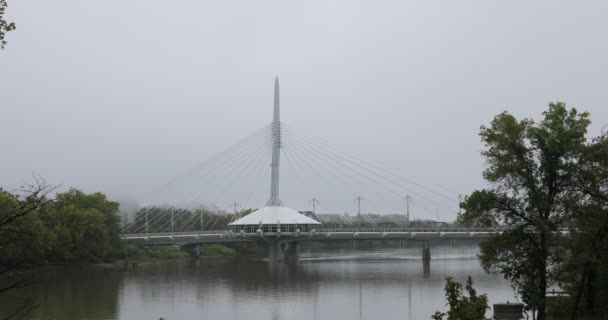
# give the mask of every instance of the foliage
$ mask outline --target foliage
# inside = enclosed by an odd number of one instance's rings
[[[220,244],[210,244],[206,245],[202,245],[199,247],[200,253],[201,255],[209,257],[220,257],[233,256],[237,254],[237,252],[233,249]]]
[[[551,103],[541,122],[537,123],[530,119],[518,120],[507,112],[497,115],[489,127],[481,126],[480,135],[486,147],[482,153],[489,165],[482,175],[491,185],[490,189],[478,190],[469,195],[461,205],[465,212],[458,217],[459,222],[468,225],[482,225],[491,226],[506,224],[510,229],[484,242],[480,254],[483,268],[488,272],[501,274],[512,283],[519,292],[528,309],[537,310],[539,320],[545,320],[546,288],[558,280],[558,272],[564,256],[563,240],[559,236],[561,230],[569,225],[570,214],[566,210],[578,171],[578,164],[583,161],[587,147],[586,132],[590,122],[588,113],[580,113],[575,109],[567,109],[564,103]]]
[[[19,300],[15,302],[16,308],[12,310],[1,310],[0,315],[3,319],[18,318],[24,317],[34,306],[33,301],[27,297],[22,297],[12,294],[13,290],[30,285],[34,280],[34,275],[30,270],[41,263],[43,241],[42,236],[43,227],[35,213],[48,203],[48,194],[53,191],[54,187],[46,185],[43,180],[34,177],[36,181],[35,185],[23,187],[14,194],[0,189],[0,293],[3,299]]]
[[[178,247],[170,245],[164,246],[156,246],[147,248],[142,256],[144,257],[156,259],[156,258],[160,259],[175,258],[186,258],[190,256],[186,252],[180,251]]]
[[[16,26],[14,22],[7,22],[4,17],[5,12],[7,5],[7,4],[6,0],[0,0],[0,49],[4,49],[7,42],[3,39],[5,39],[5,35],[6,33],[16,29]]]
[[[564,264],[560,277],[560,281],[571,298],[571,319],[575,319],[579,312],[591,314],[606,314],[608,310],[608,136],[604,135],[593,140],[585,151],[585,157],[579,164],[579,173],[576,177],[576,183],[573,187],[571,195],[567,204],[567,209],[573,216],[570,228],[572,241],[568,243],[568,259]]]
[[[463,285],[455,280],[451,277],[446,278],[445,293],[447,304],[450,308],[448,312],[444,313],[437,311],[432,317],[433,320],[443,320],[446,315],[448,320],[486,320],[485,314],[487,309],[489,309],[487,296],[485,294],[477,295],[477,293],[473,286],[472,278],[469,276],[464,287],[469,297],[466,297],[463,291]]]
[[[114,248],[120,247],[120,219],[118,215],[119,204],[108,200],[103,193],[84,194],[81,190],[71,189],[69,191],[57,195],[55,200],[41,212],[40,217],[47,229],[45,249],[48,259],[59,261],[76,261],[91,262],[107,260],[113,256]]]

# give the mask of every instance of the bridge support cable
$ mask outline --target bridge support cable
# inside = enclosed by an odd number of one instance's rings
[[[243,156],[251,156],[252,151],[263,150],[264,147],[260,148],[260,144],[263,146],[269,144],[268,136],[268,132],[263,132],[257,135],[256,140],[247,140],[250,142],[254,142],[254,144],[250,143],[249,145],[241,146],[243,147],[232,151],[237,151],[225,154],[225,156],[230,156],[229,160],[224,157],[216,158],[216,162],[220,163],[220,169],[211,167],[205,168],[209,171],[211,171],[212,176],[203,177],[202,180],[199,176],[199,180],[210,183],[208,185],[214,185],[207,180],[213,180],[217,174],[221,173],[223,168],[237,167],[240,163],[235,160],[249,159]],[[149,223],[151,224],[155,223],[158,218],[165,214],[167,209],[155,213],[154,216],[149,217]],[[133,231],[136,232],[141,231],[141,226]],[[188,200],[191,200],[193,197],[189,195]],[[157,200],[156,203],[162,202]],[[198,192],[199,196],[202,192]],[[168,199],[165,201],[169,201],[172,199]],[[204,193],[208,188],[203,191]]]
[[[343,188],[347,186],[357,185],[361,183],[365,184],[370,182],[374,184],[374,186],[378,186],[400,198],[402,195],[402,191],[397,191],[388,186],[380,179],[376,177],[372,177],[368,174],[360,174],[357,170],[347,166],[339,165],[341,164],[340,160],[325,153],[318,152],[312,147],[308,145],[296,142],[291,135],[286,135],[284,140],[291,149],[291,154],[295,154],[300,159],[304,159],[302,162],[309,164],[315,163],[314,167],[318,167],[316,171],[325,166],[331,167],[328,173],[336,179],[345,183],[337,188]],[[369,192],[373,192],[383,198],[388,203],[395,202],[385,197],[385,195],[373,190],[378,188],[372,188]],[[345,176],[351,179],[353,181],[344,181]],[[305,152],[306,156],[302,156],[300,152]],[[345,175],[338,174],[341,172],[346,173]],[[320,174],[321,178],[326,175]],[[326,160],[322,163],[320,161],[322,160]]]
[[[242,177],[243,172],[248,170],[251,165],[258,162],[261,160],[266,152],[263,148],[259,148],[248,155],[244,160],[246,164],[244,165],[238,165],[234,168],[233,168],[228,176],[224,176],[224,183],[220,186],[215,186],[216,189],[220,190],[213,202],[216,204],[230,187],[234,186],[235,178],[237,181],[239,177],[243,178]]]
[[[363,183],[370,182],[375,183],[376,186],[380,186],[389,192],[395,195],[400,195],[399,191],[397,191],[378,182],[382,181],[364,174],[360,174],[356,169],[340,165],[339,159],[323,153],[317,153],[313,147],[298,143],[289,136],[284,140],[288,140],[290,144],[298,145],[292,149],[300,150],[307,153],[309,159],[315,159],[305,162],[311,162],[316,161],[320,168],[322,164],[326,164],[320,162],[321,158],[324,158],[331,168],[330,172],[335,178],[344,182],[344,176],[338,174],[338,172],[343,172],[347,174],[345,175],[354,181],[347,181],[345,185],[350,185],[354,182],[358,184],[359,182]]]
[[[312,183],[309,179],[304,179],[300,174],[300,172],[305,172],[306,168],[300,165],[296,159],[292,159],[292,156],[295,156],[295,153],[292,153],[290,145],[284,140],[282,151],[287,161],[289,168],[292,169],[293,176],[298,184],[303,186],[306,185],[310,191],[310,193],[307,197],[319,192],[319,186],[322,184],[316,184]],[[336,184],[333,180],[325,178],[325,175],[314,175],[317,177],[322,177],[323,182],[326,186]],[[318,200],[313,196],[313,212],[316,214],[318,213],[314,210],[315,204],[315,200],[318,204]],[[320,215],[315,215],[320,219],[322,224],[326,224],[326,221]],[[304,161],[306,165],[314,170],[314,169],[308,162]]]
[[[352,181],[348,181],[344,182],[343,178],[339,175],[335,173],[341,170],[338,168],[333,168],[328,175],[319,172],[321,166],[317,166],[312,164],[314,161],[316,164],[316,160],[311,160],[317,158],[313,156],[308,158],[310,161],[304,156],[300,154],[300,150],[292,147],[293,142],[286,138],[284,139],[285,151],[285,156],[294,159],[293,163],[297,164],[299,160],[303,163],[314,172],[314,176],[321,178],[326,185],[334,185],[336,188],[333,190],[339,190],[346,185],[352,185]],[[333,176],[335,179],[326,178],[326,176]],[[342,185],[335,181],[343,181]],[[349,225],[353,222],[348,221]]]
[[[183,202],[192,199],[200,199],[204,195],[210,197],[207,192],[217,192],[218,190],[216,186],[219,183],[225,183],[226,179],[226,176],[232,174],[233,172],[247,163],[246,161],[251,160],[251,157],[255,156],[260,149],[264,149],[265,145],[269,143],[269,136],[263,136],[258,140],[245,147],[230,158],[211,170],[207,175],[199,175],[196,177],[192,177],[198,179],[196,182],[204,186],[202,189],[194,188],[185,194],[180,200]]]
[[[379,160],[375,160],[376,163],[364,160],[355,156],[351,153],[340,149],[330,143],[325,139],[310,135],[299,130],[293,127],[286,128],[296,135],[307,140],[317,146],[317,147],[332,151],[338,150],[338,154],[350,159],[363,165],[381,171],[390,176],[396,175],[396,173],[385,169],[390,166],[382,163],[378,164]],[[449,200],[453,198],[444,193],[417,182],[412,179],[398,174],[397,177],[431,193],[441,196]],[[438,188],[455,195],[459,194],[460,192],[436,183],[432,183]]]
[[[144,201],[150,200],[167,188],[176,183],[186,178],[190,178],[192,174],[206,168],[210,165],[219,161],[222,157],[227,155],[243,146],[248,144],[252,141],[256,140],[261,135],[267,135],[273,125],[270,123],[264,127],[245,137],[239,140],[222,151],[201,162],[197,165],[174,177],[157,189],[150,192],[144,197]]]
[[[249,170],[250,166],[257,163],[260,159],[263,167],[267,164],[267,160],[270,154],[271,146],[269,142],[265,149],[266,150],[262,149],[262,152],[257,154],[254,160],[247,161],[247,165],[242,168],[241,172],[235,176],[243,178],[239,181],[238,185],[245,185],[244,173],[257,172],[261,170],[254,166],[256,170]],[[235,214],[230,221],[231,222],[239,218],[242,211],[239,213],[235,212]],[[218,202],[222,196],[220,194],[213,202]],[[227,189],[226,188],[222,194],[226,193]],[[250,188],[253,189],[258,189],[256,188]],[[232,185],[234,184],[229,184]]]
[[[417,187],[433,195],[438,199],[432,200],[422,194],[411,189],[403,184],[400,180],[407,181],[410,180],[399,176],[398,175],[399,181],[392,177],[396,174],[394,174],[385,169],[348,155],[348,153],[338,153],[331,148],[325,147],[323,143],[319,143],[304,135],[299,133],[290,127],[286,126],[284,132],[290,137],[319,151],[329,154],[338,161],[348,163],[352,166],[357,167],[359,172],[364,171],[381,178],[392,184],[397,185],[400,189],[410,190],[419,197],[427,200],[433,203],[440,199],[452,201],[454,198],[415,182],[409,182]],[[449,208],[453,209],[452,204]]]
[[[408,188],[391,179],[380,175],[368,169],[362,171],[361,166],[353,163],[349,160],[348,165],[336,166],[337,170],[344,169],[349,169],[353,172],[355,172],[358,178],[364,177],[368,181],[375,183],[391,193],[398,195],[400,199],[403,193],[403,189]],[[286,134],[285,139],[292,144],[298,143],[298,150],[302,150],[306,151],[309,159],[314,159],[322,157],[326,159],[330,163],[338,163],[343,164],[342,158],[333,153],[325,152],[321,152],[308,142],[304,142],[300,140],[296,142],[291,134]],[[399,191],[396,191],[386,185],[386,182],[399,188]],[[422,206],[429,214],[433,214],[433,211],[426,207]],[[433,200],[427,198],[428,202]],[[312,154],[318,155],[320,156],[312,156]],[[290,132],[287,129],[286,132]],[[418,194],[420,193],[414,192],[414,193]]]
[[[215,162],[207,163],[209,166],[203,169],[208,169],[218,162],[223,163],[229,162],[228,163],[232,162],[233,158],[235,158],[235,155],[239,156],[244,148],[236,149],[232,148],[232,152],[228,153],[224,153],[224,157],[215,157]],[[164,210],[157,211],[154,215],[149,217],[149,224],[154,223],[156,219],[166,213],[166,209]],[[245,141],[250,142],[254,142],[267,135],[269,133],[261,131],[263,132],[258,132],[257,137],[256,135],[256,140],[248,139]],[[232,156],[228,161],[221,161],[227,156]],[[163,203],[158,198],[152,203]],[[170,199],[166,199],[165,202],[171,201]],[[137,232],[142,230],[133,230]],[[267,131],[269,129],[264,129]],[[153,206],[158,206],[157,204]],[[240,145],[242,146],[242,142]],[[174,183],[175,185],[175,180]],[[142,228],[137,228],[140,229]]]
[[[270,158],[271,154],[269,149],[266,157],[262,163],[262,166],[256,170],[258,174],[254,177],[253,182],[261,181],[266,181],[270,178],[266,176],[270,174],[266,171]],[[254,186],[248,186],[249,190],[250,190],[248,194],[243,202],[243,207],[251,208],[250,204],[250,200],[255,198],[259,194],[262,189],[256,185]],[[263,202],[260,202],[252,207],[257,207]]]
[[[241,170],[234,170],[235,175],[233,176],[238,179],[237,184],[240,186],[245,185],[245,177],[249,177],[248,173],[255,172],[257,173],[257,170],[250,170],[256,168],[255,164],[259,162],[264,163],[270,153],[271,147],[269,143],[266,148],[261,150],[261,152],[256,153],[256,155],[250,159],[248,159],[246,165],[241,168]],[[225,195],[229,189],[234,183],[231,182],[224,186],[226,187],[220,193],[214,201],[219,201],[223,195]],[[228,179],[225,180],[228,181]]]
[[[300,155],[296,152],[291,149],[290,141],[286,138],[286,150],[285,154],[288,159],[292,158],[289,155],[295,156],[301,159]],[[324,178],[327,175],[323,174],[319,174],[315,169],[319,170],[318,169],[322,166],[314,165],[314,166],[309,163],[313,161],[308,161],[305,159],[301,162],[303,162],[315,172],[315,176]],[[333,190],[339,190],[344,186],[335,183],[336,180],[341,180],[340,175],[337,175],[335,180],[330,179],[329,182],[325,181],[329,185],[336,184],[336,188]],[[362,218],[366,220],[373,224],[377,224],[372,218],[370,221],[370,217],[366,216]],[[330,175],[334,175],[341,169],[337,168],[332,168]],[[342,221],[350,225],[353,225],[349,218],[348,220],[341,218]],[[344,183],[347,184],[352,184],[351,180]],[[319,157],[314,156],[309,157],[316,159]],[[291,161],[289,162],[298,163],[295,161]],[[384,198],[383,194],[380,198]]]
[[[293,130],[286,128],[285,130],[288,136],[302,146],[308,147],[308,150],[313,150],[324,156],[331,161],[343,164],[347,163],[351,169],[359,174],[364,175],[364,173],[368,175],[373,176],[376,181],[384,181],[395,186],[400,190],[404,190],[406,191],[410,190],[415,194],[431,203],[436,203],[436,200],[431,199],[420,193],[413,190],[392,178],[389,176],[395,174],[383,174],[378,172],[378,171],[361,164],[360,161],[350,159],[342,154],[336,152],[319,146],[305,137],[293,134]],[[444,194],[443,197],[447,197]]]
[[[191,188],[194,189],[202,189],[194,192],[190,192],[187,197],[183,197],[180,199],[182,202],[196,200],[199,204],[201,195],[207,194],[210,188],[215,187],[217,179],[222,179],[226,177],[222,174],[227,170],[223,170],[228,168],[228,172],[233,172],[235,167],[236,168],[242,164],[236,160],[248,159],[245,157],[251,156],[251,152],[259,149],[258,145],[252,145],[246,149],[240,150],[240,153],[235,154],[232,158],[227,160],[218,168],[213,169],[210,175],[203,177],[199,177],[199,180],[205,184],[205,188]]]

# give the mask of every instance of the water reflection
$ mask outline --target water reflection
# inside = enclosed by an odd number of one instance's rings
[[[433,311],[444,309],[443,286],[445,276],[454,276],[460,280],[471,274],[479,291],[488,293],[491,301],[515,300],[512,291],[505,281],[484,274],[475,258],[476,248],[446,248],[433,248],[433,258],[430,269],[421,262],[419,248],[365,251],[340,250],[322,253],[304,251],[299,261],[290,261],[269,267],[268,262],[243,259],[221,260],[190,260],[143,264],[135,270],[75,270],[56,272],[53,277],[31,291],[41,304],[31,318],[38,319],[160,319],[249,319],[375,319],[382,317],[393,319],[429,319]]]

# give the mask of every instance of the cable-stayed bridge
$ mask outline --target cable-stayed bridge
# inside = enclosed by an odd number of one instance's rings
[[[176,177],[147,196],[145,206],[124,223],[123,230],[124,238],[133,243],[144,246],[173,244],[196,254],[197,244],[262,241],[268,243],[270,260],[287,256],[297,256],[299,241],[359,240],[384,240],[423,241],[422,260],[430,260],[429,239],[476,239],[485,238],[502,231],[495,229],[463,229],[440,223],[439,212],[457,213],[458,192],[437,184],[426,185],[393,173],[384,166],[339,150],[323,139],[308,135],[280,121],[280,100],[278,79],[275,80],[273,122],[195,167]],[[318,214],[316,208],[320,204],[326,208],[356,207],[356,214],[343,213],[334,208],[334,214]],[[296,203],[300,206],[312,202],[313,211],[301,212],[290,208],[290,204]],[[176,209],[171,203],[190,204],[198,209]],[[425,217],[427,221],[412,220],[414,213],[419,218]],[[279,190],[290,190],[294,192],[279,195]],[[243,210],[249,207],[257,210]],[[281,165],[282,157],[286,166]]]

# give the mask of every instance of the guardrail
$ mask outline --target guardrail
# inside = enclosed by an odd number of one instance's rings
[[[442,232],[498,232],[506,230],[508,228],[321,228],[317,229],[313,229],[315,233],[321,233],[360,232],[379,232],[377,233],[402,232],[404,233],[411,232],[417,233],[422,232],[428,233],[435,232],[439,233]],[[239,233],[226,230],[208,230],[204,231],[191,231],[173,232],[151,233],[124,234],[123,238],[135,238],[158,237],[172,237],[191,236],[196,235],[200,236],[211,235],[238,234]]]
[[[506,230],[506,228],[320,228],[314,230],[317,232],[498,232]]]

